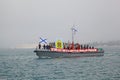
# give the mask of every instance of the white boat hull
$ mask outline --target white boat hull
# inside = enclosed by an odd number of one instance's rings
[[[43,57],[48,58],[65,58],[78,57],[85,57],[98,56],[103,56],[104,54],[104,52],[100,51],[102,52],[59,52],[47,50],[36,50],[34,51],[39,58],[45,58]]]

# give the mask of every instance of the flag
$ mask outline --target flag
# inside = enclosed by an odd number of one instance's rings
[[[46,40],[48,39],[44,39],[40,37],[40,43],[46,43],[47,45],[47,41]]]
[[[71,29],[74,34],[77,32],[77,28],[76,30],[73,26]]]

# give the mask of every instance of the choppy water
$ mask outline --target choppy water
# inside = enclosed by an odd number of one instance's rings
[[[32,49],[30,50],[31,49],[22,50],[24,49],[14,50],[16,49],[10,50],[0,50],[0,80],[120,80],[120,48],[105,48],[106,51],[104,56],[102,57],[89,57],[71,58],[64,58],[58,59],[60,58],[52,59],[38,59],[38,57],[34,54]]]

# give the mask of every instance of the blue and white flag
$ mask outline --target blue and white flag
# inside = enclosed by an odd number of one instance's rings
[[[73,26],[71,29],[74,33],[74,35],[76,31],[77,33],[77,28],[76,30]]]
[[[47,39],[44,39],[40,37],[40,43],[46,43],[47,45]]]

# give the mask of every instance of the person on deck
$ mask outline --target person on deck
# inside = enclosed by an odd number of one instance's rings
[[[39,49],[41,49],[41,44],[39,43],[38,47],[39,45]]]
[[[44,43],[43,48],[44,50],[46,47]]]

